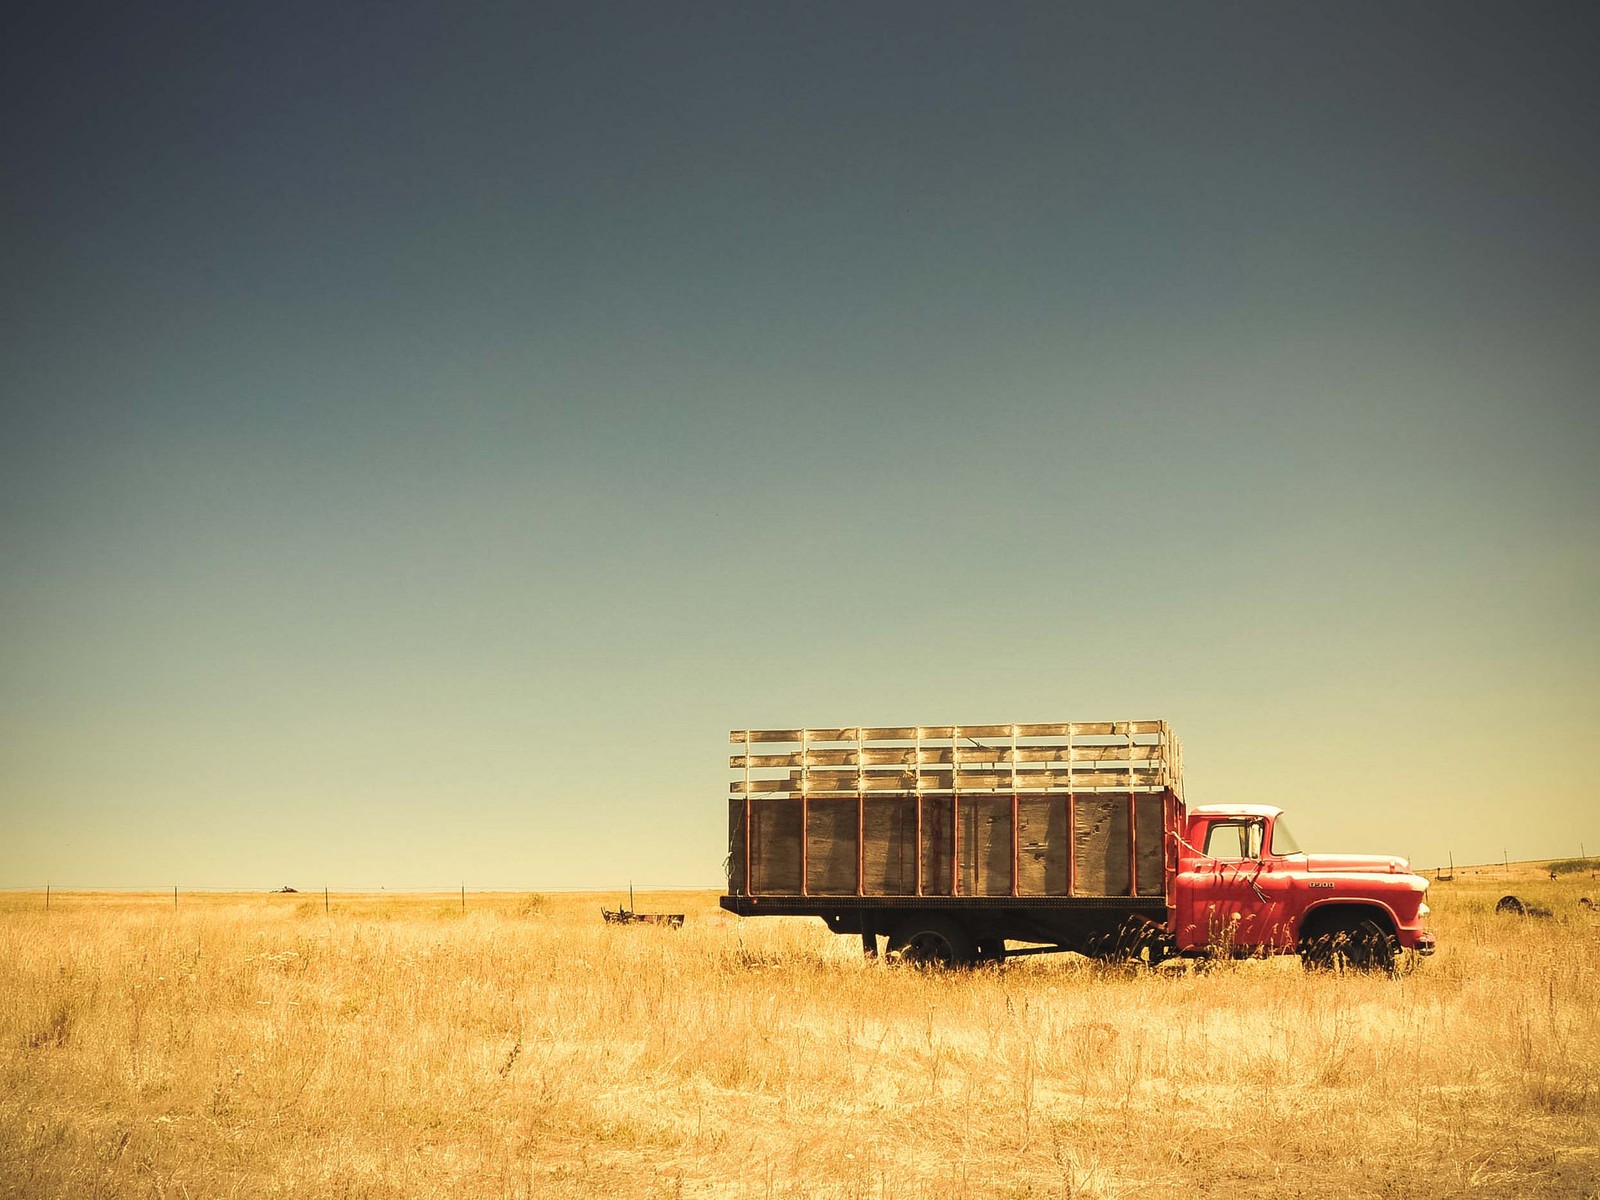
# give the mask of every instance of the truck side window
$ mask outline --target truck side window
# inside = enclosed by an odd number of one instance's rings
[[[1256,820],[1215,822],[1209,826],[1204,851],[1207,856],[1218,859],[1260,858],[1263,835],[1263,822]]]
[[[1208,857],[1223,859],[1237,859],[1245,857],[1244,850],[1244,824],[1237,822],[1214,822],[1209,826],[1204,851]]]

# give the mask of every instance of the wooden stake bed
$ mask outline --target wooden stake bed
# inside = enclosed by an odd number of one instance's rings
[[[1176,863],[1176,849],[1165,835],[1182,820],[1181,746],[1164,721],[844,728],[732,731],[729,877],[732,896],[815,897],[1095,897],[1164,896]]]

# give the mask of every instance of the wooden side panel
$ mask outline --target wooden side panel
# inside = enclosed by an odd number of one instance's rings
[[[1012,890],[1012,869],[1011,796],[1001,797],[963,797],[960,806],[961,893],[967,895],[990,896],[1010,895]]]
[[[1076,894],[1094,896],[1125,896],[1131,894],[1129,802],[1127,794],[1076,795],[1075,846]]]
[[[924,895],[949,895],[952,891],[952,861],[953,835],[952,802],[949,797],[928,797],[921,798],[922,818],[922,862]]]
[[[746,862],[746,847],[744,821],[745,803],[741,798],[729,801],[728,874],[730,894],[743,894],[746,890],[745,872]]]
[[[865,800],[864,892],[869,895],[914,895],[916,886],[916,799],[912,797],[870,797]]]
[[[1164,894],[1163,866],[1165,854],[1163,822],[1163,808],[1164,796],[1160,794],[1140,794],[1136,797],[1137,869],[1137,893],[1142,896],[1158,896]]]
[[[808,826],[806,830],[808,890],[811,895],[854,895],[857,891],[857,871],[858,815],[856,799],[814,799],[808,805]]]
[[[797,801],[756,799],[752,801],[751,832],[751,894],[759,895],[800,893],[801,806]]]
[[[1067,810],[1065,797],[1024,796],[1019,799],[1019,893],[1027,896],[1066,895],[1068,882],[1067,833]]]

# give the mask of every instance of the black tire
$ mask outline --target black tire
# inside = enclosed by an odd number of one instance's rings
[[[1383,926],[1375,920],[1362,921],[1352,933],[1346,954],[1350,970],[1395,974],[1400,958],[1400,947],[1397,939]]]
[[[980,964],[1003,964],[1006,956],[1004,939],[997,937],[983,937],[975,940],[975,961]]]
[[[1309,970],[1396,973],[1401,960],[1399,943],[1393,934],[1374,918],[1361,918],[1350,922],[1329,927],[1303,941],[1300,948],[1303,965]]]
[[[962,968],[973,965],[978,960],[978,945],[968,931],[957,922],[940,916],[929,915],[911,918],[901,926],[890,940],[889,953],[903,962],[920,967],[936,969]]]
[[[1520,916],[1525,915],[1527,911],[1526,907],[1520,899],[1514,895],[1505,895],[1496,903],[1495,911],[1499,914],[1507,914]]]

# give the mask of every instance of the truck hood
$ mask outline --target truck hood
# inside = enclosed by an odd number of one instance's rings
[[[1407,872],[1409,868],[1408,861],[1401,857],[1378,855],[1326,854],[1306,854],[1306,869],[1313,872],[1374,873],[1390,874]]]

